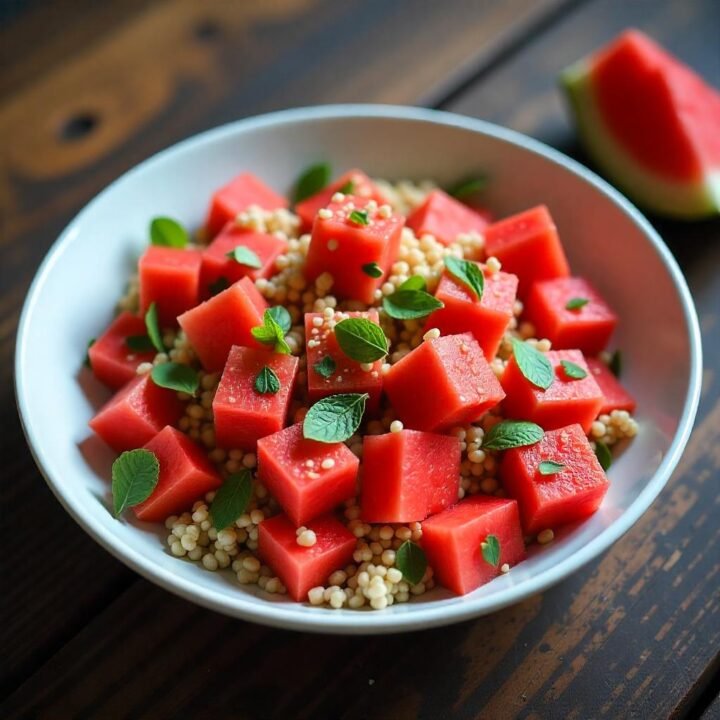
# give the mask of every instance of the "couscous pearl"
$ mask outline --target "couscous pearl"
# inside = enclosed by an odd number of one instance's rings
[[[423,340],[426,341],[433,340],[439,338],[441,334],[439,328],[432,328],[425,332],[423,336]]]
[[[542,531],[538,534],[537,539],[539,544],[547,544],[551,542],[554,538],[554,533],[552,529],[547,529]]]
[[[311,547],[315,545],[317,541],[317,538],[315,532],[311,530],[305,530],[297,536],[297,544],[303,547]]]
[[[325,458],[321,463],[321,468],[325,470],[327,470],[332,469],[335,465],[335,460],[331,458]]]
[[[397,433],[401,432],[404,428],[403,423],[399,420],[395,420],[390,424],[390,428],[389,428],[391,433]]]
[[[510,568],[510,565],[507,563],[503,563],[500,568],[501,573],[505,573],[509,572]]]
[[[207,553],[209,554],[204,555],[202,559],[203,566],[208,570],[213,571],[217,570],[218,566],[218,562],[213,554]]]
[[[377,610],[381,610],[386,608],[388,604],[388,600],[384,595],[377,597],[373,597],[370,601],[371,607]]]

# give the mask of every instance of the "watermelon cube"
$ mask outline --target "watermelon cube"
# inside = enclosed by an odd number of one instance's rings
[[[329,395],[341,393],[368,393],[367,409],[369,413],[376,411],[379,406],[382,387],[382,359],[372,363],[369,369],[365,370],[361,363],[352,360],[343,353],[337,342],[333,328],[335,323],[347,318],[366,318],[379,325],[378,313],[374,308],[364,312],[336,312],[333,317],[327,318],[321,313],[305,313],[305,328],[307,355],[307,371],[309,396],[312,402]],[[335,362],[336,368],[335,372],[327,378],[314,367],[328,356]]]
[[[224,366],[232,345],[238,345],[253,347],[261,347],[251,335],[252,328],[263,324],[263,313],[268,306],[250,278],[245,277],[225,290],[180,316],[178,321],[188,338],[205,369],[211,372],[221,370]]]
[[[512,356],[502,376],[501,382],[506,395],[503,407],[504,412],[507,417],[533,421],[547,430],[579,423],[587,433],[603,402],[603,395],[597,383],[589,370],[582,353],[578,350],[551,351],[546,354],[555,372],[555,378],[547,390],[543,390],[530,383],[521,372]],[[566,374],[561,365],[562,361],[568,361],[578,366],[587,373],[583,379],[573,379]]]
[[[573,424],[568,426],[546,432],[542,440],[534,445],[511,449],[505,452],[500,465],[500,476],[509,495],[518,501],[524,532],[528,534],[534,534],[585,518],[596,511],[608,489],[609,482],[580,424]],[[539,472],[540,463],[547,460],[563,464],[563,468],[554,474],[544,475]]]
[[[199,301],[199,283],[202,255],[197,251],[158,246],[149,246],[139,261],[139,285],[140,307],[143,314],[147,311],[151,303],[155,302],[161,327],[175,327],[177,316],[196,306]]]
[[[183,404],[178,398],[176,392],[157,386],[147,374],[138,376],[125,385],[111,398],[89,422],[89,426],[111,447],[118,452],[142,447],[164,427],[176,423],[183,412]]]
[[[253,174],[249,173],[242,173],[215,192],[212,198],[206,222],[206,228],[210,236],[214,237],[228,222],[252,205],[256,205],[265,210],[270,211],[288,206],[288,200],[274,191]]]
[[[159,522],[164,521],[168,516],[188,510],[196,500],[202,499],[207,492],[216,489],[222,485],[222,479],[217,471],[207,458],[205,451],[184,434],[173,427],[166,426],[143,447],[154,453],[158,460],[160,469],[158,483],[150,496],[132,509],[140,520]]]
[[[361,507],[361,516],[364,521],[372,523],[396,523],[421,521],[457,502],[460,473],[460,442],[456,437],[412,430],[403,430],[382,435],[365,436],[363,446],[363,473]]]
[[[470,290],[446,271],[443,274],[435,294],[436,298],[444,303],[444,308],[435,311],[427,319],[426,328],[438,328],[443,335],[458,334],[470,331],[480,345],[487,359],[492,360],[496,354],[508,325],[512,318],[518,281],[515,275],[502,272],[493,273],[483,270],[485,279],[482,297],[479,301]]]
[[[441,190],[437,189],[430,192],[423,203],[414,210],[407,218],[407,226],[411,228],[418,237],[426,234],[433,235],[437,240],[445,245],[449,245],[455,242],[459,234],[474,232],[481,235],[489,223],[489,215],[481,214],[460,202]]]
[[[579,277],[566,277],[536,282],[531,287],[525,311],[525,318],[534,324],[537,337],[549,339],[555,349],[573,348],[581,350],[584,354],[596,354],[605,348],[617,323],[617,317],[602,297],[588,281]],[[587,300],[587,303],[575,309],[567,309],[567,304],[573,300]]]
[[[525,549],[518,511],[518,504],[515,500],[478,495],[466,499],[436,515],[424,522],[421,543],[437,581],[456,594],[463,595],[490,581],[500,574],[500,568],[506,563],[512,567],[524,559]],[[495,536],[499,544],[499,561],[496,566],[490,563],[483,557],[482,546],[489,534]]]
[[[505,393],[485,358],[481,347],[470,333],[458,335],[443,336],[433,340],[427,340],[393,365],[384,377],[384,388],[396,413],[406,427],[419,430],[434,431],[446,430],[456,425],[475,421],[504,398]]]
[[[257,444],[259,470],[258,477],[276,499],[296,526],[306,525],[310,521],[331,510],[339,504],[355,495],[359,461],[344,443],[323,443],[303,438],[302,422],[260,439]]]
[[[328,217],[316,216],[313,226],[311,240],[306,261],[305,275],[311,282],[323,273],[329,273],[333,279],[332,291],[335,296],[369,303],[373,302],[375,291],[382,283],[382,277],[374,278],[362,269],[366,264],[376,263],[385,274],[395,260],[398,253],[404,218],[398,214],[392,213],[385,217],[385,212],[380,212],[375,201],[348,195],[342,202],[331,202],[326,209]],[[351,214],[359,210],[361,218],[367,212],[367,224]]]
[[[542,205],[504,219],[489,226],[485,232],[485,249],[488,256],[494,256],[500,260],[505,271],[517,275],[519,280],[518,293],[521,298],[525,299],[533,283],[542,280],[569,276],[569,267],[554,222],[546,206]]]
[[[288,590],[288,594],[297,602],[307,600],[307,592],[312,588],[326,583],[329,576],[336,570],[342,568],[351,562],[357,539],[343,524],[331,515],[326,515],[307,524],[307,528],[316,534],[316,543],[308,548],[297,543],[296,526],[286,515],[280,514],[265,520],[259,526],[258,552],[261,558],[276,573]]]
[[[337,180],[310,197],[298,203],[294,208],[295,212],[301,219],[303,228],[308,231],[311,227],[319,209],[327,207],[331,202],[332,196],[337,192],[341,191],[345,194],[350,194],[360,198],[374,199],[380,205],[387,201],[380,191],[365,173],[360,170],[354,169],[344,174]]]
[[[594,358],[586,358],[586,364],[599,387],[603,396],[603,403],[598,411],[599,415],[608,414],[615,410],[625,410],[633,413],[637,405],[635,399],[623,386],[607,366],[601,360]]]
[[[258,439],[279,431],[284,427],[293,390],[299,362],[297,357],[276,353],[269,350],[234,346],[229,353],[212,405],[214,419],[216,442],[219,447],[254,450]],[[277,393],[260,393],[255,387],[256,377],[265,366],[271,368],[278,377],[280,388]]]
[[[286,240],[271,234],[255,232],[240,228],[233,222],[229,222],[215,238],[202,254],[202,265],[200,279],[200,292],[203,297],[207,297],[211,294],[210,287],[223,277],[229,286],[247,275],[250,279],[267,278],[275,273],[275,260],[288,249]],[[261,268],[254,268],[240,263],[227,255],[239,246],[245,247],[256,254],[261,263]]]
[[[139,352],[131,350],[127,344],[127,337],[147,335],[144,319],[126,311],[119,314],[113,321],[104,333],[96,340],[88,350],[91,368],[96,377],[107,386],[113,389],[118,389],[128,382],[136,377],[136,369],[141,362],[152,362],[156,351]]]

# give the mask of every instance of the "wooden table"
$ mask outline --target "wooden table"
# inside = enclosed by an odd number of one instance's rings
[[[324,637],[273,630],[232,620],[192,605],[140,579],[98,547],[68,517],[46,487],[27,450],[15,411],[12,386],[13,340],[23,297],[39,262],[64,225],[101,187],[152,153],[200,130],[245,116],[290,106],[349,101],[421,104],[485,118],[533,135],[581,158],[555,83],[557,71],[631,24],[647,31],[720,86],[720,3],[716,0],[414,0],[125,1],[58,0],[6,6],[1,33],[0,118],[1,302],[0,306],[3,590],[4,717],[64,717],[415,718],[612,718],[719,717],[720,623],[718,617],[720,418],[720,223],[656,222],[687,275],[701,317],[706,365],[703,396],[695,431],[679,468],[649,511],[612,549],[560,585],[494,615],[451,627],[408,635],[368,638]]]

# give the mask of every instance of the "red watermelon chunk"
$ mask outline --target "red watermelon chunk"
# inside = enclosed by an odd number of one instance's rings
[[[268,306],[250,278],[245,277],[225,290],[180,316],[178,322],[186,334],[205,369],[212,372],[223,369],[232,345],[260,347],[251,334],[252,328],[263,325],[263,313]]]
[[[512,356],[500,380],[507,396],[503,404],[503,410],[507,417],[533,421],[547,430],[579,423],[587,433],[593,421],[596,417],[603,402],[602,392],[590,371],[580,350],[562,350],[545,353],[555,371],[555,379],[546,391],[535,386],[523,376]],[[588,374],[582,379],[573,379],[567,376],[561,365],[562,360],[574,363]]]
[[[260,439],[257,446],[259,468],[258,477],[266,486],[296,526],[304,525],[355,495],[359,461],[344,443],[322,443],[304,438],[301,422],[278,432]]]
[[[482,349],[470,333],[446,336],[424,342],[391,367],[384,377],[384,387],[394,409],[406,427],[426,431],[438,431],[448,429],[456,425],[474,421],[504,398],[504,392],[483,354]]]
[[[444,308],[435,311],[427,319],[426,328],[438,328],[443,335],[458,334],[470,331],[481,346],[488,361],[494,358],[509,323],[512,318],[518,281],[515,275],[502,272],[493,273],[483,270],[485,281],[482,297],[479,301],[469,289],[446,271],[442,275],[439,285],[435,294],[436,298],[444,303]]]
[[[268,211],[288,207],[288,200],[274,191],[252,173],[242,173],[221,188],[213,195],[206,222],[206,227],[210,236],[214,237],[225,225],[228,221],[233,220],[241,212],[254,205]]]
[[[555,349],[577,348],[587,354],[596,354],[605,348],[617,324],[617,317],[603,298],[587,280],[579,277],[567,277],[537,282],[531,288],[524,315],[535,327],[537,337],[549,339]],[[584,305],[576,309],[567,309],[568,302],[577,299],[583,299],[589,301]]]
[[[569,275],[569,267],[553,220],[546,206],[541,205],[504,219],[489,226],[485,232],[485,248],[488,256],[494,256],[501,261],[504,271],[517,275],[519,281],[518,294],[522,299],[526,298],[532,284],[537,281],[565,276]]]
[[[286,419],[298,368],[299,360],[294,356],[275,353],[268,350],[236,346],[231,349],[212,405],[215,427],[216,442],[218,447],[254,450],[258,439],[282,430]],[[280,380],[280,390],[276,393],[260,393],[255,388],[255,382],[259,372],[266,366],[271,368]]]
[[[506,563],[512,567],[524,559],[525,549],[516,500],[476,495],[464,500],[425,521],[421,543],[437,582],[459,595],[468,593],[498,576],[502,565]],[[489,535],[494,535],[498,540],[500,548],[499,561],[497,567],[489,563],[483,558],[481,545]]]
[[[500,476],[508,493],[518,501],[525,534],[534,534],[585,518],[596,511],[607,491],[609,483],[580,424],[571,425],[546,432],[542,440],[534,445],[511,449],[505,452],[500,467]],[[539,472],[540,463],[547,460],[563,464],[564,468],[555,474],[543,475]]]
[[[426,234],[432,235],[439,241],[445,245],[453,244],[460,233],[465,234],[472,232],[482,234],[489,223],[489,215],[479,213],[460,202],[441,190],[437,189],[430,192],[423,203],[419,206],[408,216],[407,224],[415,233],[419,237]]]
[[[625,410],[633,413],[636,407],[636,402],[633,396],[627,391],[610,370],[602,361],[595,358],[586,358],[586,362],[589,369],[600,389],[603,396],[603,403],[598,411],[598,415],[603,414],[608,414],[615,410]]]
[[[199,300],[199,281],[202,258],[201,253],[197,251],[157,246],[149,246],[139,261],[139,291],[141,312],[144,314],[152,303],[156,303],[160,325],[164,327],[175,327],[177,316],[196,306]]]
[[[154,350],[146,352],[137,352],[130,349],[127,344],[127,337],[147,335],[144,319],[127,312],[122,312],[113,321],[107,329],[91,346],[88,350],[88,354],[92,371],[99,380],[112,389],[118,389],[136,377],[136,369],[141,362],[151,362],[155,354]]]
[[[149,498],[132,509],[140,520],[159,522],[164,521],[168,516],[188,510],[196,500],[203,498],[206,493],[221,486],[222,480],[202,449],[183,433],[172,427],[166,426],[143,447],[154,453],[158,460],[160,469],[158,483]]]
[[[155,385],[148,374],[139,376],[129,382],[112,397],[89,422],[89,426],[111,447],[118,452],[142,447],[164,427],[176,423],[183,411],[183,404],[178,398],[176,392]]]
[[[342,202],[330,203],[326,209],[332,216],[325,218],[319,215],[315,218],[305,269],[306,278],[312,282],[321,274],[327,272],[333,277],[332,293],[338,297],[357,300],[367,303],[373,302],[375,290],[382,284],[383,277],[373,278],[363,270],[363,266],[375,262],[384,273],[388,272],[398,253],[404,218],[394,212],[385,218],[374,201],[347,195]],[[368,225],[350,220],[353,210],[367,213]]]
[[[352,360],[343,353],[338,344],[333,329],[335,323],[347,318],[366,318],[379,325],[378,313],[374,308],[364,312],[336,312],[332,318],[327,318],[321,313],[305,313],[305,326],[307,357],[307,370],[309,397],[313,401],[329,395],[341,393],[368,393],[367,411],[371,413],[378,409],[382,387],[381,360],[372,363],[369,370],[363,370],[362,364]],[[336,371],[329,377],[325,377],[315,369],[315,365],[328,356],[336,363]]]
[[[331,515],[327,515],[310,522],[306,527],[315,533],[317,540],[314,546],[306,547],[297,544],[296,526],[287,516],[280,514],[265,520],[259,526],[258,552],[263,561],[272,568],[286,587],[290,596],[296,601],[301,602],[307,599],[307,592],[314,587],[325,584],[329,576],[336,570],[342,568],[351,562],[357,539],[343,524]]]
[[[255,232],[240,228],[233,222],[229,222],[202,254],[201,284],[201,296],[208,297],[211,293],[209,288],[221,278],[226,279],[228,286],[247,276],[251,279],[267,278],[275,273],[275,259],[287,250],[287,242],[283,239],[271,234]],[[240,263],[227,255],[239,246],[245,247],[256,254],[261,263],[261,268],[254,268]]]
[[[363,446],[363,479],[362,483],[361,516],[364,521],[372,523],[395,523],[421,521],[457,502],[460,472],[460,442],[456,437],[409,430],[374,436],[365,436]]]

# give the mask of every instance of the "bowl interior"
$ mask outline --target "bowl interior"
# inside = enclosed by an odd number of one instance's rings
[[[494,610],[539,590],[577,568],[624,533],[660,490],[686,441],[698,394],[699,356],[696,321],[687,290],[670,255],[638,212],[589,172],[539,144],[478,121],[419,110],[393,108],[343,107],[291,111],[222,127],[169,149],[123,176],[87,206],[65,231],[39,272],[25,307],[18,340],[17,381],[20,410],[31,446],[54,492],[77,520],[108,549],[144,575],[197,602],[228,613],[278,625],[328,631],[369,632],[435,625]],[[146,242],[149,218],[166,214],[196,228],[202,221],[211,191],[242,170],[252,171],[282,193],[287,191],[300,170],[318,160],[329,160],[337,173],[357,165],[376,178],[432,178],[442,183],[480,172],[490,177],[485,204],[499,217],[545,202],[556,221],[574,273],[589,277],[622,317],[613,345],[623,349],[623,381],[638,399],[639,436],[622,453],[610,470],[611,488],[599,512],[585,522],[562,533],[557,541],[508,574],[459,599],[438,590],[415,602],[376,613],[311,608],[240,587],[231,575],[208,572],[194,564],[170,557],[161,530],[129,520],[115,521],[108,510],[111,452],[90,437],[87,422],[108,395],[81,367],[87,341],[102,331]]]

